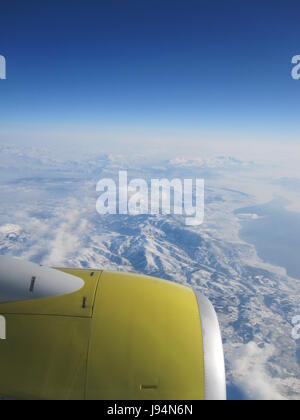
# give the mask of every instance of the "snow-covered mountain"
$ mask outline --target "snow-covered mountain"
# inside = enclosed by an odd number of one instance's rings
[[[253,246],[242,241],[238,233],[246,215],[239,215],[235,210],[255,204],[258,199],[243,188],[238,188],[240,181],[244,186],[250,183],[255,164],[242,162],[234,158],[213,158],[209,160],[196,159],[192,162],[181,159],[159,162],[150,162],[139,158],[128,161],[123,157],[99,156],[79,161],[67,162],[47,157],[47,153],[1,148],[0,153],[0,195],[1,199],[0,216],[0,254],[9,254],[52,266],[62,266],[91,267],[143,273],[190,285],[200,290],[212,300],[218,313],[223,334],[227,366],[229,395],[233,397],[256,398],[300,398],[299,344],[291,338],[291,318],[297,314],[300,292],[298,281],[288,277],[284,268],[273,266],[262,261]],[[192,176],[208,174],[206,189],[205,223],[197,227],[188,227],[181,216],[100,216],[96,211],[96,184],[99,178],[108,175],[115,176],[119,169],[129,169],[131,175],[145,178],[163,176],[171,178],[177,175],[187,174],[192,167]]]

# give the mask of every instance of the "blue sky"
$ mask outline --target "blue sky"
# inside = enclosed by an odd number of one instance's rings
[[[300,108],[300,83],[291,79],[291,58],[300,52],[299,5],[294,1],[216,1],[170,0],[132,1],[126,0],[50,2],[11,0],[0,5],[0,53],[7,58],[7,81],[0,81],[0,142],[55,144],[70,144],[75,141],[117,151],[143,143],[144,148],[159,147],[164,140],[175,151],[183,139],[194,147],[203,140],[215,143],[248,142],[252,139],[297,142],[300,134],[299,112]]]

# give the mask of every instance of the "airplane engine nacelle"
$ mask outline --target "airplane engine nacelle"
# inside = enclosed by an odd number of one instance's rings
[[[0,330],[0,395],[18,399],[86,399],[119,400],[226,400],[225,370],[221,336],[215,311],[207,299],[191,289],[174,283],[144,276],[93,270],[51,269],[7,257],[0,256],[0,327],[5,326],[5,336]]]

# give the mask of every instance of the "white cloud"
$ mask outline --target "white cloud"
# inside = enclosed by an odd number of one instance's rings
[[[82,213],[76,208],[77,200],[71,200],[71,203],[66,206],[64,215],[61,220],[58,220],[56,227],[52,226],[53,232],[52,239],[47,243],[48,253],[43,260],[42,263],[49,266],[61,266],[65,265],[68,266],[70,261],[74,255],[79,254],[83,247],[82,241],[85,234],[85,230],[87,226],[87,222],[86,219],[82,218]]]
[[[273,377],[268,374],[266,367],[268,361],[275,353],[275,349],[272,345],[268,345],[262,349],[258,347],[256,343],[252,342],[237,348],[236,348],[231,357],[231,368],[235,384],[240,388],[248,399],[255,400],[283,400],[285,399],[280,390]]]

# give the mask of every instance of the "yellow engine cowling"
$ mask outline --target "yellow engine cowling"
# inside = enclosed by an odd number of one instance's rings
[[[206,298],[189,288],[170,282],[138,275],[105,272],[94,270],[49,269],[5,257],[0,257],[0,315],[5,324],[5,335],[0,338],[0,395],[20,399],[83,399],[128,400],[197,400],[226,398],[224,362],[220,330],[215,312]]]

